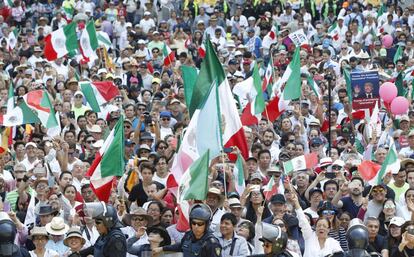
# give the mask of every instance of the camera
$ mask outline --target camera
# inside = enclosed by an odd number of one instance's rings
[[[74,111],[71,111],[67,113],[67,117],[70,119],[75,119],[75,115]]]
[[[152,122],[152,118],[149,112],[144,112],[143,115],[144,113],[145,121],[144,119],[145,124],[151,124]]]

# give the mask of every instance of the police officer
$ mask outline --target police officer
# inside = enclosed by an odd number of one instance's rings
[[[15,237],[17,232],[15,223],[11,220],[7,213],[3,212],[0,212],[0,257],[28,257],[30,256],[26,249],[22,248],[14,244]]]
[[[365,225],[363,225],[359,219],[353,219],[350,223],[346,236],[348,243],[349,250],[344,254],[347,257],[364,257],[379,256],[375,253],[371,254],[366,251],[367,248],[369,244],[368,233],[368,231]]]
[[[90,213],[92,217],[95,221],[96,227],[100,235],[96,241],[94,245],[80,252],[81,256],[93,255],[95,257],[125,257],[127,252],[127,246],[126,239],[124,235],[120,229],[122,225],[119,221],[115,208],[113,206],[107,205],[104,203],[87,203],[83,205],[86,209],[85,213]]]
[[[207,205],[203,204],[197,204],[192,207],[189,215],[191,231],[186,232],[181,242],[174,245],[170,245],[157,248],[153,249],[153,253],[159,253],[163,251],[183,252],[183,257],[220,257],[222,248],[217,238],[214,237],[211,231],[209,231],[210,220],[212,214],[210,209]]]
[[[263,242],[264,254],[252,255],[249,257],[295,257],[299,256],[295,253],[291,252],[286,249],[288,238],[287,234],[281,230],[279,226],[274,225],[266,223],[262,223],[262,236],[259,240]]]

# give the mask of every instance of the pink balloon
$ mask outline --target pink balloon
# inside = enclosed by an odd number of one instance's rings
[[[392,47],[393,43],[393,39],[391,35],[385,35],[382,39],[382,43],[384,47],[388,49]]]
[[[408,110],[409,106],[409,102],[408,101],[405,97],[399,96],[395,98],[394,99],[391,103],[391,112],[395,115],[399,115],[406,114]]]
[[[397,97],[398,91],[398,90],[394,83],[390,82],[386,82],[382,84],[379,89],[379,94],[382,100],[387,103],[391,103],[394,98]]]

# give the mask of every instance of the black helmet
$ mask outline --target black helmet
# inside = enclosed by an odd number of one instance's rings
[[[348,240],[348,245],[350,250],[355,249],[365,249],[367,248],[369,244],[368,237],[368,232],[367,228],[358,220],[354,219],[350,222],[350,226],[346,234],[347,242]]]
[[[88,213],[93,219],[95,219],[102,220],[103,224],[109,229],[116,227],[121,224],[120,223],[117,214],[117,213],[114,207],[110,205],[107,205],[103,202],[95,202],[91,203],[85,203],[84,206],[84,212]]]
[[[14,243],[15,238],[16,234],[16,227],[13,221],[9,218],[8,214],[4,212],[0,212],[0,256],[12,256],[14,253],[18,251],[18,248]]]
[[[266,241],[272,243],[272,254],[278,254],[282,252],[286,249],[288,238],[287,234],[281,230],[279,226],[277,226],[270,224],[266,223],[262,223],[262,236],[259,240],[263,242]]]
[[[191,209],[189,216],[190,222],[194,219],[205,221],[207,226],[208,227],[212,214],[211,209],[205,204],[195,204]]]

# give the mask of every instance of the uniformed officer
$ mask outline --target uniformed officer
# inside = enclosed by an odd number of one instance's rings
[[[350,223],[346,236],[348,243],[349,249],[344,255],[344,256],[349,257],[366,257],[377,256],[379,255],[367,253],[366,249],[368,248],[369,243],[368,234],[368,230],[365,225],[363,225],[361,221],[359,219],[355,218]]]
[[[274,225],[266,223],[262,223],[262,236],[259,240],[263,242],[264,254],[252,255],[249,257],[294,257],[299,256],[295,253],[291,252],[286,249],[288,238],[287,234],[281,230],[279,226]]]
[[[30,257],[29,253],[25,249],[18,246],[14,244],[15,238],[17,232],[15,223],[11,220],[7,213],[3,212],[0,212],[0,257]]]
[[[104,203],[86,203],[84,208],[86,208],[85,213],[89,213],[95,221],[96,227],[100,235],[96,241],[94,245],[80,252],[81,256],[93,255],[95,257],[125,257],[127,252],[127,246],[126,239],[124,235],[120,229],[122,225],[119,221],[116,211],[113,206],[107,205]]]
[[[183,252],[183,257],[220,257],[222,249],[220,244],[217,238],[213,236],[212,232],[209,229],[210,221],[212,213],[210,209],[207,205],[203,204],[197,204],[192,207],[189,215],[191,231],[186,232],[181,242],[174,245],[170,245],[157,248],[153,249],[153,253],[159,253],[163,251]]]

